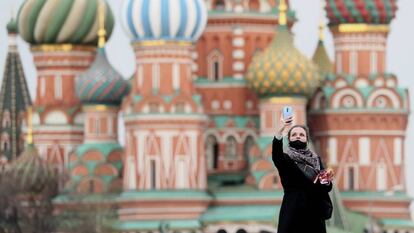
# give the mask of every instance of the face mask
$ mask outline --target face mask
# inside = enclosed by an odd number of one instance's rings
[[[307,143],[305,142],[303,142],[299,140],[294,140],[296,141],[290,141],[289,144],[292,148],[299,149],[305,149],[307,147]]]

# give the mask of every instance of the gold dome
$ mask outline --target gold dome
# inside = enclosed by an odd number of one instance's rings
[[[306,57],[297,49],[293,46],[293,39],[285,21],[281,20],[277,30],[277,34],[269,46],[261,53],[256,54],[253,58],[251,63],[248,68],[246,81],[249,88],[253,90],[261,97],[284,96],[301,96],[310,97],[319,86],[321,81],[317,66],[311,60]],[[279,7],[280,15],[281,19],[286,12],[286,7],[282,2]]]

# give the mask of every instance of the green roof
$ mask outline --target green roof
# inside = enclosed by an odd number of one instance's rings
[[[230,84],[246,84],[246,81],[243,79],[239,79],[232,77],[223,77],[223,79],[219,81],[211,80],[210,80],[206,77],[199,77],[193,82],[197,85],[201,85],[216,84],[223,84],[221,83]]]
[[[164,226],[168,229],[200,229],[201,227],[201,223],[197,220],[144,220],[142,221],[118,221],[112,226],[116,230],[148,230],[159,229],[163,226]]]
[[[206,223],[211,222],[220,222],[227,221],[234,222],[255,221],[276,223],[279,215],[280,206],[276,205],[265,205],[267,206],[259,205],[243,205],[239,206],[214,206],[210,208],[202,215],[201,220]]]
[[[117,150],[123,150],[123,147],[118,143],[86,143],[88,144],[83,144],[77,147],[76,152],[76,153],[78,157],[82,157],[85,153],[91,150],[95,150],[98,151],[106,158],[112,151]]]
[[[255,124],[255,126],[259,127],[258,121],[260,121],[259,117],[245,116],[238,115],[234,116],[222,115],[215,115],[211,116],[217,128],[224,128],[229,121],[233,119],[235,126],[233,127],[242,129],[246,128],[247,124],[250,121],[248,120],[253,120]]]
[[[214,199],[219,200],[233,200],[235,199],[249,201],[254,200],[273,199],[271,200],[279,199],[283,199],[283,190],[260,190],[253,186],[247,185],[239,185],[237,186],[225,186],[219,187],[211,191],[211,193],[214,197]]]
[[[402,228],[400,227],[407,228],[413,228],[414,230],[414,221],[410,220],[402,219],[381,219],[380,222],[384,227],[397,227]]]
[[[150,200],[157,199],[164,200],[179,199],[190,200],[188,199],[196,200],[203,199],[201,200],[206,200],[211,199],[211,195],[210,197],[207,192],[203,191],[195,190],[190,190],[184,189],[186,190],[150,190],[128,191],[124,192],[120,195],[119,200],[125,200],[146,199]]]
[[[231,182],[242,183],[244,180],[247,174],[247,172],[246,171],[242,171],[240,172],[230,172],[222,173],[210,174],[208,177],[208,182],[218,183],[223,184],[221,183]]]
[[[349,222],[350,232],[363,232],[367,223],[368,223],[369,219],[370,218],[366,215],[348,210],[345,210],[345,213],[347,221]]]
[[[375,199],[398,200],[398,201],[402,200],[411,201],[412,199],[407,193],[403,192],[398,192],[390,193],[386,191],[377,191],[373,192],[369,191],[342,191],[341,194],[342,199],[360,199],[364,200],[369,199]]]
[[[351,233],[353,232],[348,231],[333,227],[327,227],[327,233]]]
[[[55,203],[83,203],[90,203],[109,202],[113,202],[118,198],[119,194],[84,194],[86,195],[80,194],[62,194],[53,199],[54,204]]]

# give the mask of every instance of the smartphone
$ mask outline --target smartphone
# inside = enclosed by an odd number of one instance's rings
[[[285,120],[293,116],[293,108],[290,106],[284,106],[282,112],[283,120]],[[290,121],[288,122],[286,123],[288,123],[292,122]]]

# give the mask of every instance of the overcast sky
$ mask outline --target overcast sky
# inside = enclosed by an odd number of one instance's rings
[[[414,32],[413,28],[414,18],[414,0],[398,0],[398,8],[396,19],[392,21],[388,42],[387,65],[387,70],[397,75],[400,86],[409,88],[411,97],[410,108],[414,110],[414,99],[412,98],[414,90]],[[296,12],[298,21],[293,28],[295,36],[295,44],[306,56],[311,57],[315,49],[318,38],[318,27],[320,12],[320,0],[290,0],[291,6]],[[130,77],[134,71],[134,56],[129,41],[120,24],[120,6],[123,0],[108,0],[116,17],[115,29],[107,45],[107,54],[113,66],[125,77]],[[23,0],[0,0],[0,78],[2,78],[4,69],[5,57],[7,50],[7,36],[6,25],[10,18],[12,12],[16,12]],[[411,113],[407,133],[405,153],[406,165],[406,178],[410,195],[414,197],[414,126],[414,118]],[[33,62],[32,56],[26,43],[19,39],[19,50],[23,61],[23,65],[31,94],[34,100],[36,80],[36,71]],[[326,28],[326,44],[330,57],[333,58],[333,47],[332,36]]]

